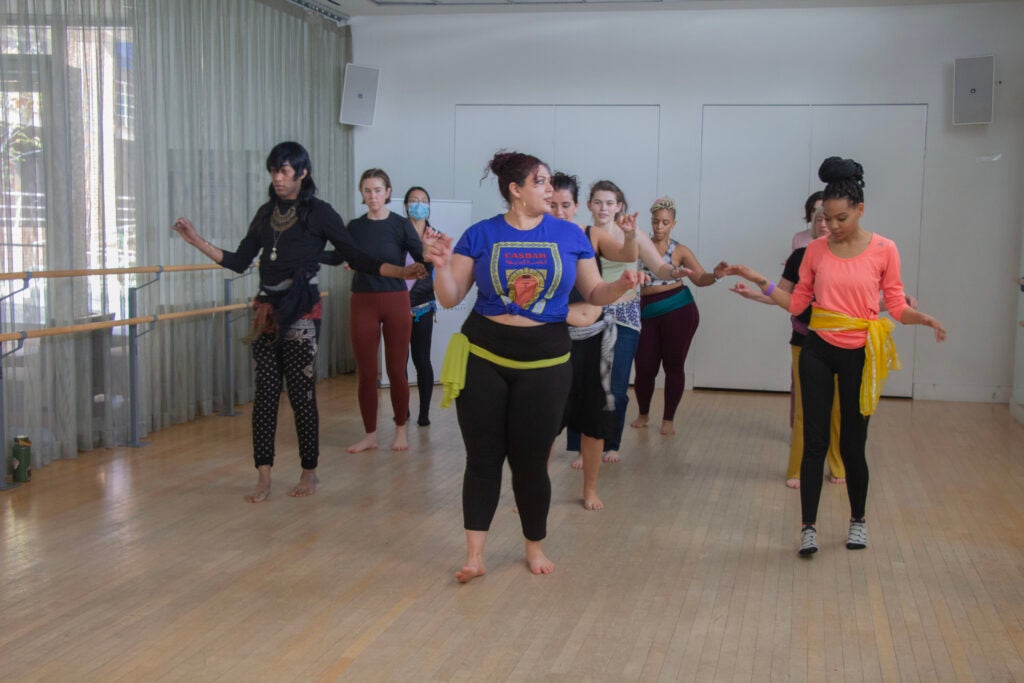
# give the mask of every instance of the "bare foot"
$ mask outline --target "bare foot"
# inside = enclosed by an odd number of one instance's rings
[[[526,541],[526,560],[530,570],[534,575],[548,574],[552,573],[555,567],[554,563],[548,559],[542,550],[540,542],[530,541]]]
[[[618,451],[608,451],[603,454],[602,461],[606,463],[617,463],[621,461],[621,458]]]
[[[830,475],[829,478],[830,483],[837,485],[846,483],[846,477],[840,478]]]
[[[571,468],[579,470],[583,469],[583,460],[582,455],[573,460],[571,464]]]
[[[649,419],[648,415],[644,414],[640,414],[636,419],[630,422],[630,426],[634,428],[643,428],[647,427],[649,423]]]
[[[391,449],[393,451],[407,451],[409,447],[407,439],[407,429],[406,425],[396,426],[396,431],[394,440]]]
[[[302,497],[311,496],[315,494],[318,488],[319,480],[314,470],[303,470],[299,481],[288,494],[292,497]]]
[[[584,492],[583,506],[585,510],[592,511],[601,510],[604,506],[602,501],[598,497],[595,492]]]
[[[475,578],[486,574],[486,568],[481,557],[473,559],[467,559],[467,563],[461,569],[455,573],[455,577],[459,583],[467,583]]]
[[[673,435],[676,433],[675,431],[673,422],[668,420],[663,420],[660,430],[660,435]]]
[[[786,486],[793,489],[800,489],[800,478],[788,478],[786,481]]]
[[[358,453],[377,448],[377,442],[375,432],[371,433],[368,433],[363,439],[347,448],[347,453]]]
[[[271,489],[269,481],[267,484],[258,483],[255,489],[244,497],[246,501],[252,503],[258,503],[266,501],[270,497]]]
[[[252,503],[260,503],[269,499],[271,492],[271,465],[262,465],[257,468],[258,472],[258,481],[256,486],[253,491],[245,496],[246,501]]]

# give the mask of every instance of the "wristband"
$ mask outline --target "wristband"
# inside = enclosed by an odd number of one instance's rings
[[[770,296],[774,290],[776,286],[777,285],[773,282],[769,282],[769,284],[767,288],[763,290],[763,294],[767,296]]]

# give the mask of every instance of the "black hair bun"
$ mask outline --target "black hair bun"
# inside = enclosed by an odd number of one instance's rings
[[[851,181],[856,183],[863,188],[864,185],[863,174],[863,167],[857,162],[851,159],[845,159],[838,157],[829,157],[822,162],[818,172],[819,179],[826,184],[847,181]]]

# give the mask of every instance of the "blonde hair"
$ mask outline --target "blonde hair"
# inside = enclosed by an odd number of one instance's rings
[[[674,219],[676,216],[676,205],[673,199],[667,196],[657,199],[651,206],[650,211],[652,216],[661,210],[670,211]]]

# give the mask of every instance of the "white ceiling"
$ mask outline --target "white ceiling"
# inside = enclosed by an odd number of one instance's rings
[[[969,4],[987,2],[991,0],[285,0],[296,4],[319,7],[337,15],[351,17],[387,15],[471,13],[519,13],[627,10],[676,11],[685,10],[731,9],[818,8],[833,7],[955,4]]]

